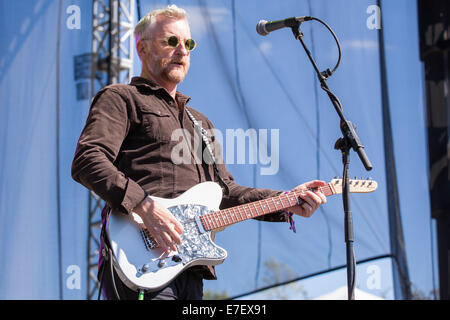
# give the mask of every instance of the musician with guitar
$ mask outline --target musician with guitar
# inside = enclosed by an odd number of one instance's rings
[[[234,180],[220,157],[210,146],[215,139],[204,132],[213,129],[211,122],[201,113],[186,105],[191,98],[177,91],[177,86],[184,78],[189,68],[191,52],[195,47],[184,10],[172,5],[165,9],[152,11],[139,22],[135,28],[136,48],[142,64],[141,77],[134,77],[130,84],[117,84],[108,86],[99,91],[93,100],[87,120],[79,140],[72,166],[72,178],[97,194],[107,203],[102,213],[103,221],[102,242],[99,265],[99,278],[102,282],[104,296],[108,299],[202,299],[203,279],[216,279],[213,266],[226,259],[226,251],[213,243],[214,233],[229,225],[251,218],[269,221],[290,222],[292,213],[309,218],[326,199],[326,195],[335,193],[335,186],[321,181],[312,181],[299,185],[288,193],[273,190],[240,186]],[[202,134],[203,145],[212,158],[219,161],[174,164],[172,157],[172,149],[179,141],[172,141],[172,131],[182,128],[192,137]]]

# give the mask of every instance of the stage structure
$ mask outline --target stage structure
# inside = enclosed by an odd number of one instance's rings
[[[91,77],[91,99],[98,90],[107,85],[117,83],[128,83],[132,78],[134,38],[133,34],[135,17],[135,0],[93,0],[92,29]],[[96,299],[98,293],[99,283],[97,279],[97,266],[99,250],[99,238],[101,227],[101,213],[104,203],[99,196],[92,192],[89,192],[89,229],[87,243],[88,246],[87,295],[88,300]]]
[[[434,2],[418,0],[419,33],[420,45],[420,58],[424,65],[427,119],[429,170],[429,184],[431,208],[431,217],[436,220],[439,269],[440,300],[450,300],[450,237],[448,231],[450,227],[450,200],[449,196],[450,190],[450,102],[448,94],[450,86],[450,26],[449,22],[450,12],[450,2]]]

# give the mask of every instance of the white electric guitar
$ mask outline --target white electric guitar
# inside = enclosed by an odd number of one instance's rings
[[[155,291],[165,286],[184,270],[195,265],[216,265],[222,263],[227,256],[226,250],[216,245],[212,239],[212,234],[228,226],[249,219],[286,209],[302,202],[297,192],[291,192],[270,198],[222,210],[218,210],[222,199],[222,190],[216,182],[203,182],[191,188],[175,199],[167,199],[156,197],[150,197],[165,206],[179,221],[183,225],[182,242],[177,248],[177,252],[165,253],[148,233],[138,215],[134,213],[127,215],[120,213],[111,212],[107,224],[107,232],[113,254],[113,261],[120,278],[131,288],[135,290]],[[350,180],[349,191],[353,193],[368,193],[374,191],[377,187],[377,183],[372,180]],[[320,188],[326,196],[342,193],[342,179],[333,179],[330,183]]]

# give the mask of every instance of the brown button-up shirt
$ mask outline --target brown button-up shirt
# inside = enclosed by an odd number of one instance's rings
[[[93,100],[87,120],[78,142],[72,166],[72,178],[100,196],[112,209],[126,214],[131,212],[147,195],[168,198],[174,198],[198,183],[206,181],[217,181],[212,165],[201,161],[195,161],[194,138],[194,125],[185,110],[189,97],[177,92],[175,101],[165,89],[141,77],[134,77],[130,84],[117,84],[108,86],[99,91]],[[267,189],[250,188],[238,185],[226,168],[223,159],[219,157],[218,172],[229,188],[229,194],[224,196],[219,209],[222,209],[262,199],[279,194],[281,192]],[[191,150],[191,160],[174,163],[172,153],[176,145],[189,142],[189,136],[192,143],[182,150]],[[208,118],[193,108],[188,107],[198,122],[206,129],[212,130],[213,126]],[[259,218],[268,221],[286,221],[286,216],[277,212]],[[173,140],[172,133],[177,129],[185,129],[189,134],[187,139]]]

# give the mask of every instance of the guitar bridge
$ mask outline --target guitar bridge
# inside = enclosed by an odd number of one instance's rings
[[[149,233],[147,229],[140,229],[140,233],[145,245],[146,249],[149,251],[158,247],[158,243],[156,241]]]

